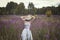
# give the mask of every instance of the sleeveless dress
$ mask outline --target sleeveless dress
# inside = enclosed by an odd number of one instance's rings
[[[22,32],[21,36],[22,40],[33,40],[32,35],[30,28],[31,23],[29,22],[25,22],[24,26],[25,24],[25,27]]]

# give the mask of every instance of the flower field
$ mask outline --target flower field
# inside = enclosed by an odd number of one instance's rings
[[[38,15],[37,17],[36,15],[36,19],[31,23],[31,29],[33,37],[33,40],[60,40],[60,15],[53,15],[50,17],[45,16],[47,15]],[[21,40],[21,33],[24,27],[24,24],[22,20],[19,15],[5,15],[1,16],[0,14],[0,40]]]

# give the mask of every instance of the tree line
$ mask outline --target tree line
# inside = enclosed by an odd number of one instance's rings
[[[33,6],[35,5],[31,2],[30,4],[29,2],[28,9],[26,9],[24,3],[22,2],[19,4],[16,3],[12,1],[10,2],[8,2],[6,6],[7,7],[0,7],[0,15],[24,15],[29,14],[36,15],[34,14],[41,15],[46,15],[44,14],[52,15],[50,14],[55,15],[60,15],[60,5],[57,6],[59,7],[50,6],[52,7],[48,6],[48,7],[37,8]]]

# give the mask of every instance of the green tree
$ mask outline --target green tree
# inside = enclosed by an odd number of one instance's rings
[[[36,11],[33,3],[31,3],[33,2],[29,3],[28,8],[28,14],[36,14],[34,12]]]
[[[52,11],[49,9],[47,9],[46,14],[49,18],[52,14]]]
[[[9,14],[13,14],[14,11],[18,4],[14,2],[10,1],[12,2],[8,2],[7,6],[6,4],[6,9],[8,13]]]
[[[25,8],[24,3],[21,2],[17,7],[14,12],[17,14],[19,14],[23,15],[25,10]]]
[[[58,15],[60,15],[60,3],[57,8],[58,11],[57,12]]]
[[[1,7],[0,10],[0,15],[6,15],[6,8],[5,7]]]

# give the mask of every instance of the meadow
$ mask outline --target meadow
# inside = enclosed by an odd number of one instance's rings
[[[31,26],[30,30],[31,29],[33,37],[33,40],[60,40],[60,15],[53,15],[49,17],[48,17],[45,15],[40,15],[36,16],[36,19],[32,22]],[[0,15],[0,40],[21,40],[21,33],[24,27],[24,23],[23,22],[19,15],[2,15],[4,16]]]

